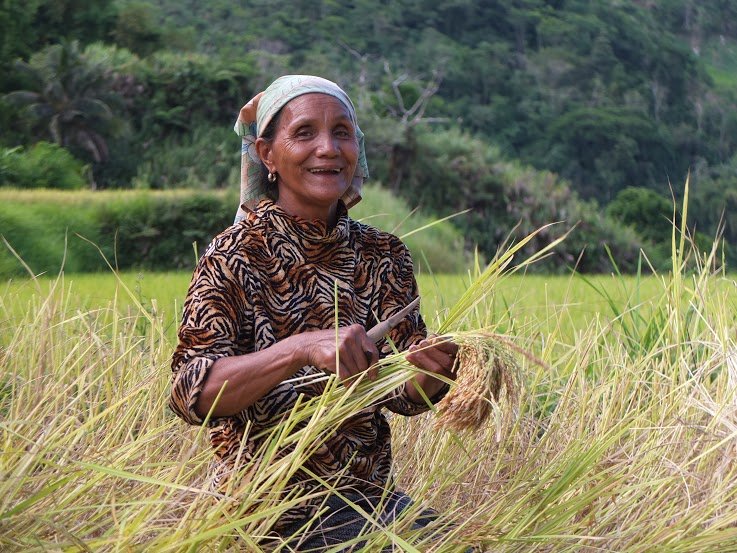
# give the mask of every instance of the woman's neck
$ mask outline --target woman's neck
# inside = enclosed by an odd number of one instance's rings
[[[311,205],[307,205],[290,202],[280,197],[275,203],[285,212],[291,216],[299,218],[306,221],[323,221],[327,226],[327,228],[333,228],[337,222],[338,201],[329,206]]]

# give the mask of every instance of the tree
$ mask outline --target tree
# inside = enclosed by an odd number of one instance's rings
[[[12,63],[18,57],[25,59],[33,52],[45,46],[66,39],[74,39],[86,44],[108,38],[117,14],[114,0],[4,0],[0,4],[0,91],[4,89]]]
[[[117,17],[117,9],[115,0],[35,0],[36,8],[33,25],[36,37],[36,48],[72,39],[77,40],[83,45],[109,38]]]
[[[26,75],[31,86],[26,90],[17,90],[6,95],[5,101],[22,108],[21,114],[27,121],[39,140],[48,137],[59,146],[85,151],[95,163],[101,163],[107,160],[109,154],[106,136],[110,134],[117,119],[111,106],[115,99],[109,91],[108,74],[103,66],[89,62],[79,50],[79,44],[75,41],[50,46],[33,56],[29,62],[18,61],[15,68]]]
[[[37,7],[38,1],[18,0],[6,0],[0,4],[0,76],[0,87],[4,87],[7,77],[6,71],[12,65],[12,61],[18,57],[26,55],[32,51],[32,45],[35,35],[33,31],[33,20]]]
[[[118,16],[113,34],[117,44],[122,46],[142,57],[149,55],[161,48],[163,36],[157,22],[158,15],[154,6],[147,2],[134,2],[122,8]]]
[[[644,239],[656,244],[664,244],[669,245],[673,227],[673,205],[666,198],[652,190],[639,187],[628,187],[620,192],[617,196],[607,207],[606,211],[609,216],[632,228]]]
[[[388,62],[384,61],[385,72],[391,80],[391,88],[395,103],[387,103],[386,107],[391,115],[398,120],[398,139],[393,144],[389,165],[389,183],[394,192],[398,192],[401,183],[406,176],[410,165],[416,153],[416,146],[415,127],[423,123],[445,122],[445,118],[425,117],[425,113],[430,101],[439,89],[443,76],[442,72],[435,70],[427,83],[421,84],[410,81],[407,74],[395,75]]]

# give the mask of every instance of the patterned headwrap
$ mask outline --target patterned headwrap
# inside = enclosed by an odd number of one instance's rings
[[[256,151],[255,143],[280,109],[293,99],[304,94],[313,93],[321,93],[330,95],[340,100],[348,110],[351,121],[354,125],[359,147],[359,155],[355,173],[350,187],[341,198],[348,209],[360,201],[362,184],[369,175],[364,146],[364,135],[358,126],[354,106],[347,94],[336,84],[324,78],[306,75],[286,75],[275,80],[264,92],[258,103],[256,122],[237,120],[234,130],[242,139],[241,188],[240,202],[241,207],[236,218],[236,222],[244,215],[243,209],[253,209],[260,199],[265,198],[266,191],[263,185],[264,167]]]

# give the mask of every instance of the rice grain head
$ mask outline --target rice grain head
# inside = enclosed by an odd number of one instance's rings
[[[504,422],[514,418],[518,396],[519,365],[512,353],[512,347],[499,336],[491,335],[458,336],[459,348],[456,361],[458,377],[448,394],[438,404],[438,416],[434,427],[438,429],[444,428],[456,430],[478,430],[494,414],[498,441],[501,437],[501,433]]]

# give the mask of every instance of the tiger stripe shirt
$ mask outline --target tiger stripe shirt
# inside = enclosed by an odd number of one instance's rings
[[[340,202],[337,225],[330,229],[322,221],[306,221],[290,216],[271,200],[263,200],[246,218],[217,235],[198,262],[189,288],[172,363],[171,409],[186,422],[196,425],[204,423],[194,409],[211,366],[221,357],[242,355],[262,350],[293,334],[335,327],[336,289],[339,327],[358,323],[368,328],[406,307],[418,294],[410,252],[397,237],[351,219]],[[310,472],[325,480],[337,479],[365,493],[390,487],[392,457],[389,425],[383,409],[408,416],[426,411],[429,406],[411,401],[404,388],[397,388],[388,400],[360,411],[350,419],[303,463],[308,471],[297,473],[294,484],[310,489]],[[324,379],[310,382],[309,375],[324,373],[315,367],[305,366],[243,411],[232,416],[211,418],[208,433],[214,450],[213,480],[218,487],[237,469],[237,458],[248,462],[259,449],[258,435],[278,422],[281,416],[291,411],[301,394],[310,399],[324,392]],[[426,337],[426,327],[417,309],[390,332],[390,339],[400,351]],[[318,505],[307,502],[283,514],[277,527],[312,516]],[[382,356],[392,352],[388,342],[379,346]],[[444,389],[432,401],[440,400]]]

